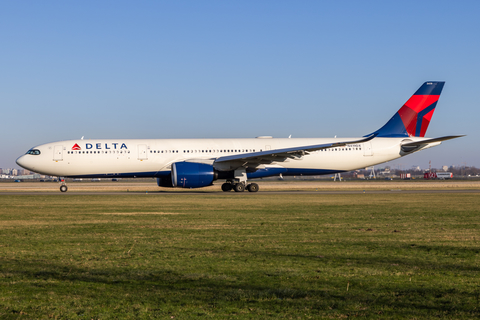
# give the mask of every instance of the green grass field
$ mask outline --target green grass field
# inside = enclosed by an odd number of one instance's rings
[[[378,319],[409,319],[432,318],[469,319],[480,317],[480,233],[479,220],[480,196],[474,193],[386,194],[221,194],[147,194],[123,195],[0,195],[0,319],[149,319],[228,318],[248,319],[269,318],[305,319],[358,317]]]

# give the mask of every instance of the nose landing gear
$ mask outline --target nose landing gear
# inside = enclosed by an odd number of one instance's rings
[[[59,179],[61,183],[60,190],[62,192],[67,192],[68,188],[65,182],[64,178],[61,178]]]

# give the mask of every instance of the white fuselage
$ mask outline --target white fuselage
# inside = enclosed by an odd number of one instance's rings
[[[105,139],[71,140],[48,143],[32,148],[40,154],[25,154],[16,160],[19,165],[32,171],[48,175],[67,177],[157,177],[170,173],[172,163],[185,161],[189,161],[212,164],[217,171],[226,171],[234,169],[219,163],[215,163],[215,159],[227,156],[294,147],[346,141],[352,141],[352,138],[315,138],[301,139],[256,138],[252,139]],[[375,138],[367,142],[331,148],[310,152],[301,157],[262,165],[256,169],[280,168],[265,176],[281,173],[285,175],[317,174],[349,171],[393,160],[405,155],[401,150],[401,144],[406,138]],[[411,137],[408,141],[420,141],[426,139]]]

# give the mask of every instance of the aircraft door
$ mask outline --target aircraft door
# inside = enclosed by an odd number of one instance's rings
[[[371,146],[371,141],[367,141],[369,142],[365,142],[363,146],[364,152],[364,156],[371,156],[373,155],[372,144]]]
[[[143,144],[139,145],[138,146],[138,160],[146,160],[148,159],[147,152],[147,145]]]
[[[53,160],[56,161],[62,161],[63,159],[63,146],[55,146],[54,149]]]

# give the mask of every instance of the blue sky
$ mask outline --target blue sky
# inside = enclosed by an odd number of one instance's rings
[[[480,2],[476,1],[186,1],[25,1],[9,2],[0,3],[0,103],[2,113],[0,167],[16,167],[15,159],[35,145],[60,140],[85,138],[208,138],[235,137],[244,138],[266,135],[277,137],[354,137],[364,135],[382,127],[424,81],[441,80],[446,84],[427,133],[429,137],[457,134],[469,135],[396,161],[392,165],[428,167],[428,160],[435,167],[446,165],[480,165],[479,133],[480,53]]]

